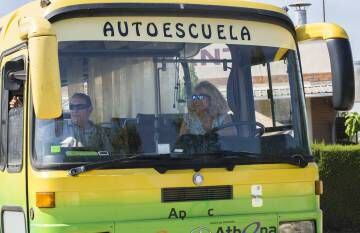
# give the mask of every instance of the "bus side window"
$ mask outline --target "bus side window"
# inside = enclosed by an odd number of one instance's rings
[[[23,154],[23,137],[24,127],[23,123],[24,119],[23,109],[24,87],[26,76],[24,60],[20,59],[21,60],[11,61],[6,63],[3,72],[2,98],[1,113],[1,167],[3,170],[7,163],[7,170],[10,172],[20,172],[22,168]]]

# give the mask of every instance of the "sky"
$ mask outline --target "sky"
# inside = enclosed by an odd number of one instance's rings
[[[360,61],[360,29],[359,25],[360,21],[360,0],[325,0],[325,5],[326,21],[332,23],[337,23],[345,29],[349,35],[353,53],[354,61]],[[323,13],[322,0],[303,0],[304,2],[308,2],[312,4],[308,10],[308,23],[321,22],[323,21]],[[258,1],[277,5],[283,7],[295,1],[289,0],[260,0]],[[289,14],[292,19],[294,19],[294,11],[290,9]]]
[[[338,24],[345,28],[348,33],[349,34],[353,52],[353,56],[355,61],[360,61],[360,28],[358,23],[360,23],[360,0],[325,0],[326,10],[326,18],[327,22],[337,23]],[[313,4],[308,10],[308,21],[309,23],[322,21],[322,0],[303,0]],[[0,0],[0,16],[1,16],[31,0]],[[263,2],[272,4],[277,5],[283,7],[295,1],[291,0],[258,0],[259,2]],[[289,10],[289,15],[293,18],[294,14],[293,10]]]

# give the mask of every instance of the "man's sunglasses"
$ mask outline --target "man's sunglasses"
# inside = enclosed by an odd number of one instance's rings
[[[90,107],[88,104],[70,104],[69,108],[71,109],[69,110],[82,110],[86,109]]]
[[[200,95],[192,95],[192,99],[193,101],[198,100],[204,100],[206,98],[211,98],[207,95],[203,94],[198,94]]]

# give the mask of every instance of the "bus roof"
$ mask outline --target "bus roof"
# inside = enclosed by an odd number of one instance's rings
[[[220,6],[237,7],[257,9],[272,11],[284,14],[287,14],[284,10],[278,7],[268,4],[250,0],[51,0],[52,4],[48,6],[50,11],[71,6],[83,4],[89,4],[120,3],[136,3],[140,4],[145,3],[152,3],[157,4],[155,3],[168,4],[192,4],[205,5]]]
[[[50,0],[51,4],[45,7],[41,7],[41,0],[35,0],[17,9],[0,19],[0,55],[4,48],[9,48],[22,42],[18,35],[18,21],[20,17],[43,17],[48,19],[51,21],[56,17],[62,14],[67,14],[78,11],[86,12],[93,7],[93,9],[106,6],[108,10],[112,8],[112,6],[117,5],[120,9],[124,6],[132,5],[133,9],[137,9],[139,5],[146,6],[153,6],[150,10],[159,9],[153,7],[156,6],[166,6],[166,7],[175,6],[179,9],[182,7],[188,8],[191,6],[198,6],[197,10],[201,9],[206,12],[206,7],[212,8],[217,7],[222,8],[234,8],[233,13],[240,15],[242,13],[235,10],[242,8],[253,12],[250,14],[259,14],[258,10],[267,12],[264,15],[268,17],[272,14],[275,14],[284,18],[288,18],[286,12],[281,8],[268,4],[247,0]],[[167,12],[165,8],[163,12]],[[227,16],[225,12],[223,16]]]

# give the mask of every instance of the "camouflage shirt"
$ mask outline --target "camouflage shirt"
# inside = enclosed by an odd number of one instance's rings
[[[103,150],[111,152],[112,150],[112,146],[108,136],[104,129],[94,124],[93,122],[89,121],[88,127],[84,128],[81,128],[74,124],[70,121],[64,121],[62,129],[61,142],[61,147],[88,147],[95,148],[100,151]]]

